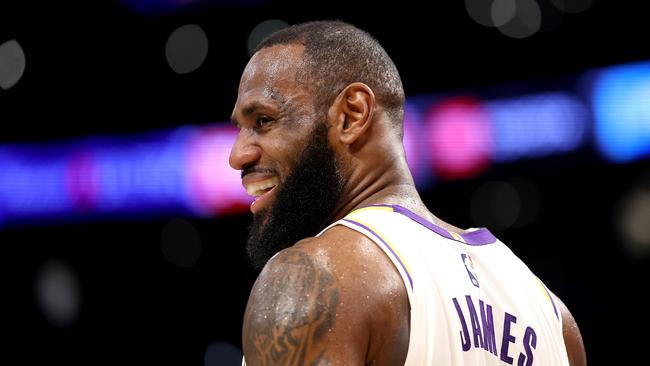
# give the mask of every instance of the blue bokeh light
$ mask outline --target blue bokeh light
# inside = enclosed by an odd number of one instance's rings
[[[595,128],[595,141],[599,150],[607,160],[619,163],[627,162],[650,155],[650,63],[645,62],[636,64],[626,65],[603,69],[595,79],[592,98]]]

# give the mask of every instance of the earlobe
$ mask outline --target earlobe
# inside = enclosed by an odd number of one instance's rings
[[[356,82],[347,86],[339,95],[336,100],[338,107],[340,119],[338,123],[339,138],[341,142],[348,145],[353,143],[368,130],[372,122],[375,108],[375,97],[370,87],[363,83]]]

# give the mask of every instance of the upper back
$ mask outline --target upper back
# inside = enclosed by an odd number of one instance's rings
[[[402,277],[410,305],[410,333],[406,365],[503,365],[507,364],[528,365],[568,365],[562,331],[562,319],[559,306],[545,286],[511,250],[485,229],[456,233],[442,229],[402,207],[394,205],[382,205],[364,208],[353,212],[338,222],[367,236],[381,248]]]

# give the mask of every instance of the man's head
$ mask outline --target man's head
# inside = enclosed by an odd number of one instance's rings
[[[401,123],[403,115],[404,92],[400,76],[395,65],[383,48],[370,34],[349,24],[337,21],[317,21],[299,24],[276,32],[261,42],[256,48],[256,52],[275,45],[300,44],[304,46],[303,65],[297,71],[296,79],[313,93],[315,102],[319,108],[329,108],[335,98],[346,86],[356,82],[364,83],[373,91],[378,101],[389,113],[392,120],[397,124]]]
[[[254,217],[247,248],[255,266],[260,267],[275,253],[306,237],[313,236],[328,223],[347,193],[356,162],[360,160],[355,154],[366,142],[369,129],[379,121],[401,138],[404,95],[400,78],[395,65],[377,41],[365,32],[343,22],[311,22],[298,25],[276,32],[261,42],[242,74],[232,121],[241,129],[230,156],[231,167],[242,171],[243,183],[249,194],[257,196],[251,207]]]

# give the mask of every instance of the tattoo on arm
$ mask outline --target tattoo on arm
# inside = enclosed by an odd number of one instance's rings
[[[308,254],[296,249],[287,249],[275,258],[260,276],[251,293],[244,320],[244,352],[249,366],[286,365],[329,365],[325,343],[326,336],[333,326],[339,300],[339,290],[331,273],[313,260]]]

